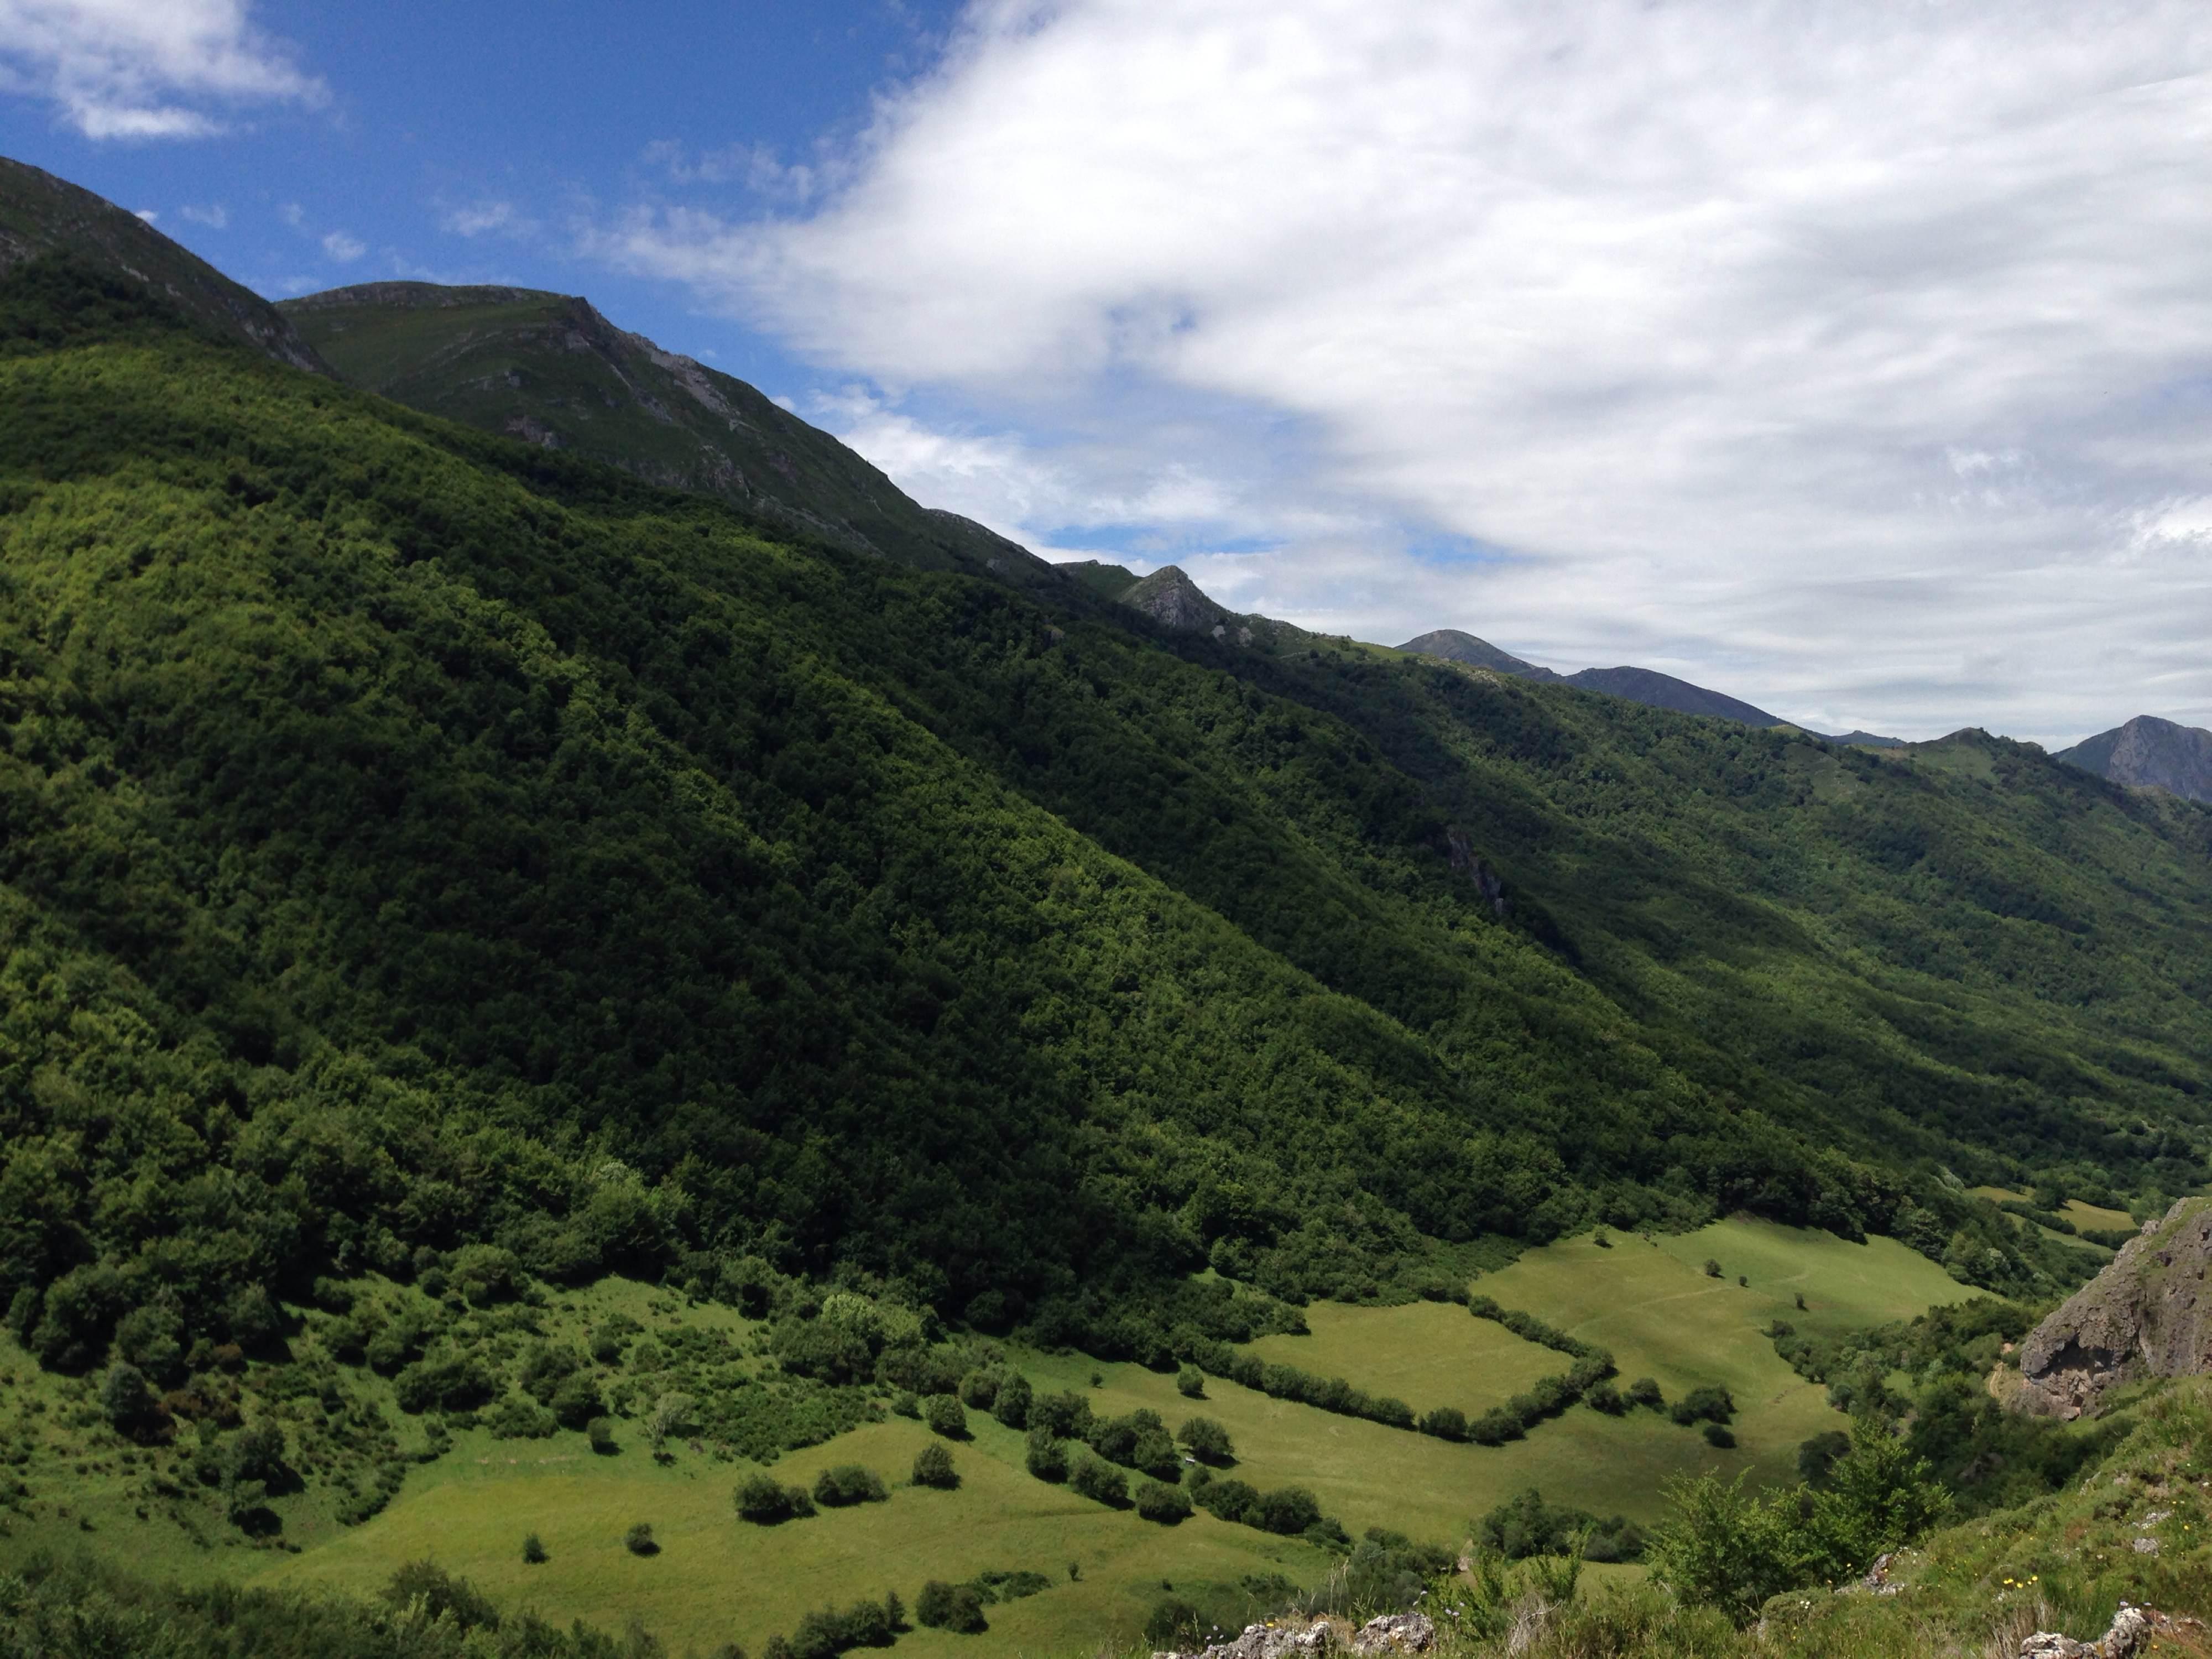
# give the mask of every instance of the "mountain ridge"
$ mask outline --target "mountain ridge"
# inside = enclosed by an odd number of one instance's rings
[[[2186,726],[2155,716],[2142,715],[2056,754],[2056,759],[2125,787],[2155,789],[2197,801],[2212,801],[2212,731]]]

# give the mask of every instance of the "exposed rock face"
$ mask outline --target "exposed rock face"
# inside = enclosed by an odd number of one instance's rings
[[[2057,754],[2057,759],[2127,787],[2157,789],[2189,799],[2212,802],[2212,732],[2151,716],[2140,716]]]
[[[1433,1646],[1436,1636],[1434,1625],[1427,1616],[1416,1613],[1381,1615],[1364,1625],[1352,1640],[1354,1653],[1372,1659],[1373,1656],[1426,1653]]]
[[[1151,574],[1120,596],[1120,602],[1148,616],[1165,628],[1176,632],[1205,633],[1235,624],[1238,618],[1207,597],[1179,567],[1170,565]]]
[[[1294,1620],[1249,1625],[1232,1641],[1209,1645],[1198,1654],[1156,1653],[1153,1659],[1308,1659],[1328,1652],[1334,1645],[1335,1633],[1327,1619],[1317,1619],[1308,1624]]]
[[[2145,1377],[2199,1374],[2212,1369],[2212,1299],[2208,1299],[2205,1275],[2212,1262],[2212,1200],[2187,1198],[2124,1247],[2111,1265],[2033,1331],[2021,1349],[2021,1386],[2013,1401],[2017,1408],[2070,1419],[2095,1412],[2105,1392],[2121,1383]]]
[[[2056,1632],[2037,1632],[2022,1641],[2019,1659],[2130,1659],[2149,1642],[2154,1628],[2151,1619],[2142,1610],[2122,1602],[2106,1636],[2093,1643],[2085,1644]]]

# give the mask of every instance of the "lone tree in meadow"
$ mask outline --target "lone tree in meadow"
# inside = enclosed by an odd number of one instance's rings
[[[915,1458],[912,1473],[913,1485],[948,1490],[958,1486],[959,1480],[950,1450],[944,1445],[933,1443],[923,1448]]]

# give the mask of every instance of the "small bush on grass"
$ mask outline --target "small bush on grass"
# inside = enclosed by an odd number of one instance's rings
[[[1664,1398],[1659,1384],[1651,1377],[1644,1377],[1634,1380],[1624,1392],[1623,1397],[1630,1407],[1663,1410],[1665,1404]]]
[[[1731,1420],[1735,1410],[1731,1395],[1725,1389],[1707,1385],[1692,1389],[1668,1408],[1668,1414],[1676,1424],[1687,1427],[1701,1421],[1723,1425]]]
[[[1118,1508],[1127,1505],[1127,1480],[1123,1472],[1086,1450],[1078,1453],[1069,1470],[1068,1485],[1079,1493],[1095,1501]]]
[[[1069,1472],[1067,1455],[1065,1449],[1042,1423],[1031,1425],[1027,1436],[1024,1461],[1028,1472],[1036,1478],[1054,1483],[1066,1482]]]
[[[959,1486],[959,1479],[950,1451],[942,1445],[933,1443],[923,1448],[915,1458],[912,1471],[912,1483],[917,1486],[949,1490]]]
[[[882,1478],[861,1466],[848,1464],[832,1467],[823,1471],[815,1482],[812,1495],[816,1502],[826,1507],[844,1507],[864,1503],[885,1501],[890,1494]]]
[[[1141,1519],[1167,1525],[1175,1525],[1189,1517],[1194,1510],[1191,1500],[1180,1487],[1148,1480],[1139,1483],[1134,1498],[1136,1512]]]
[[[759,1525],[775,1525],[792,1519],[810,1517],[816,1513],[814,1500],[803,1486],[784,1486],[765,1474],[755,1474],[738,1484],[732,1497],[739,1517]]]
[[[1231,1465],[1236,1462],[1233,1443],[1224,1425],[1208,1417],[1195,1417],[1185,1422],[1178,1431],[1177,1437],[1185,1451],[1202,1463],[1220,1467]]]
[[[1205,1399],[1204,1375],[1194,1364],[1184,1364],[1179,1370],[1176,1380],[1177,1390],[1185,1397],[1194,1399]]]
[[[964,1409],[957,1397],[950,1394],[932,1395],[924,1404],[924,1419],[933,1432],[946,1438],[958,1440],[969,1437]]]
[[[601,1455],[611,1455],[619,1452],[619,1446],[615,1438],[613,1424],[611,1419],[601,1417],[591,1420],[586,1430],[589,1443],[594,1454]]]
[[[653,1537],[653,1529],[649,1523],[639,1522],[631,1526],[625,1534],[624,1541],[625,1547],[632,1554],[643,1557],[657,1554],[660,1549]]]
[[[1706,1422],[1703,1428],[1703,1437],[1709,1445],[1720,1449],[1733,1449],[1736,1443],[1735,1437],[1729,1428],[1718,1422]]]
[[[981,1592],[973,1584],[956,1584],[932,1579],[924,1585],[915,1601],[915,1618],[924,1627],[945,1629],[959,1633],[980,1633],[987,1629]]]
[[[549,1555],[538,1535],[533,1532],[526,1535],[522,1547],[522,1559],[526,1564],[535,1565],[544,1564],[549,1560]]]
[[[1419,1432],[1449,1441],[1458,1442],[1468,1439],[1468,1425],[1465,1414],[1455,1407],[1443,1407],[1429,1412],[1420,1419],[1418,1426]]]

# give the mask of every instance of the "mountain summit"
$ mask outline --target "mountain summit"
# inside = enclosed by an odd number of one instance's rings
[[[423,411],[618,467],[653,483],[718,496],[782,530],[924,568],[958,569],[1032,587],[1060,586],[1053,567],[1016,544],[957,514],[921,507],[851,448],[780,406],[755,387],[613,325],[585,298],[519,288],[382,281],[283,301],[281,311],[348,381]]]
[[[2212,802],[2212,732],[2144,714],[2058,753],[2055,758],[2108,780],[2129,787],[2156,789],[2190,799]]]
[[[0,156],[0,275],[41,256],[61,254],[112,276],[132,279],[201,325],[224,336],[243,338],[258,350],[291,366],[327,374],[328,367],[278,309],[185,250],[137,216],[75,185],[21,161]]]

